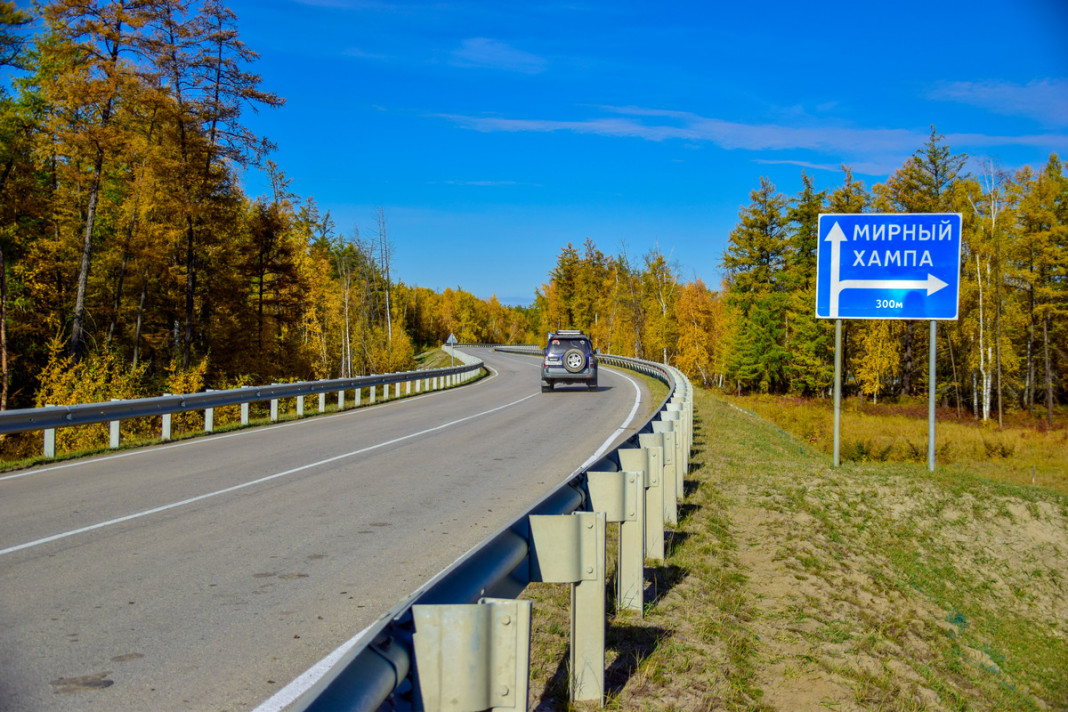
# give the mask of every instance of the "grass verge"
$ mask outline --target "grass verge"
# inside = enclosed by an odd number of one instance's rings
[[[921,464],[854,462],[832,469],[828,457],[766,421],[699,390],[694,458],[678,527],[668,533],[669,556],[665,566],[649,567],[646,616],[614,616],[608,622],[608,709],[769,711],[842,710],[930,711],[953,710],[1066,710],[1068,701],[1068,498],[1054,491],[997,482],[964,472],[928,472]],[[527,593],[535,600],[530,709],[567,709],[567,587],[535,585]]]

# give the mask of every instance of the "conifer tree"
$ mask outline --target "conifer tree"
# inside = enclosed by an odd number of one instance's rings
[[[789,390],[801,394],[821,393],[833,380],[833,330],[831,322],[817,319],[814,314],[818,231],[818,216],[823,210],[826,192],[815,190],[811,178],[802,173],[803,188],[788,210],[791,249],[787,253],[784,284],[790,295],[787,300],[784,345],[788,354],[784,368]]]
[[[783,380],[786,291],[786,283],[783,274],[791,248],[786,214],[787,200],[768,179],[762,177],[760,188],[751,192],[751,204],[739,211],[740,222],[731,233],[722,264],[727,274],[728,305],[740,313],[743,328],[737,333],[728,367],[734,378],[741,386],[765,391],[778,389]]]

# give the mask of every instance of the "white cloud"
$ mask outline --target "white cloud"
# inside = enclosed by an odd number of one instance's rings
[[[680,139],[713,143],[727,149],[765,150],[802,149],[839,152],[843,150],[890,151],[910,153],[926,139],[926,133],[900,129],[852,129],[837,127],[803,128],[771,124],[747,124],[706,117],[687,112],[646,109],[638,107],[601,107],[606,110],[624,116],[577,120],[514,119],[452,115],[442,116],[464,127],[485,132],[554,132],[558,131],[637,138],[654,141]],[[649,121],[645,119],[663,119],[659,121]]]
[[[545,70],[547,63],[545,59],[534,54],[520,50],[500,41],[488,38],[473,38],[464,40],[460,48],[452,52],[452,65],[470,68],[486,68],[530,74],[536,74]]]
[[[864,175],[886,175],[898,168],[906,158],[923,145],[929,138],[929,129],[853,128],[831,125],[794,126],[768,123],[743,123],[702,116],[688,112],[644,108],[599,106],[602,112],[615,115],[579,120],[523,119],[461,115],[438,115],[465,128],[483,132],[564,132],[633,138],[657,142],[678,139],[693,143],[712,144],[724,149],[766,152],[796,150],[812,151],[830,159],[810,162],[791,159],[786,162],[821,170],[839,170],[842,162]],[[1056,134],[1009,136],[968,133],[946,135],[946,140],[954,150],[1003,146],[1020,146],[1053,150],[1068,150],[1068,136]],[[761,158],[762,163],[781,159]]]
[[[1004,81],[966,82],[945,82],[930,91],[928,97],[935,100],[950,101],[978,107],[998,114],[1029,117],[1047,126],[1068,126],[1068,78],[1034,80],[1022,85]]]

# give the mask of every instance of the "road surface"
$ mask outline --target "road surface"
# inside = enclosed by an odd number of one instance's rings
[[[0,711],[141,710],[252,710],[461,555],[513,519],[574,472],[608,441],[625,440],[657,406],[635,375],[603,368],[597,393],[582,386],[541,394],[536,358],[477,351],[494,373],[477,384],[339,413],[0,475]]]

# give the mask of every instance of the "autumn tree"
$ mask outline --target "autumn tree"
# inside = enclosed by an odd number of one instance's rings
[[[1038,385],[1036,361],[1042,365],[1047,424],[1051,427],[1055,387],[1054,366],[1058,353],[1055,328],[1059,326],[1063,336],[1065,323],[1068,319],[1068,178],[1064,177],[1062,162],[1055,153],[1036,176],[1026,169],[1018,175],[1018,183],[1025,189],[1018,210],[1020,238],[1008,251],[1016,266],[1014,273],[1026,287],[1027,336],[1026,341],[1026,379],[1025,398],[1029,412],[1033,412],[1033,404]],[[1041,356],[1037,352],[1039,339],[1035,333],[1041,328]]]
[[[873,207],[879,212],[923,213],[955,212],[953,200],[953,185],[959,178],[968,156],[961,154],[954,154],[943,138],[932,125],[928,140],[907,159],[906,163],[885,182],[873,187]],[[904,321],[897,324],[903,344],[903,363],[901,369],[901,393],[913,396],[919,389],[917,367],[924,360],[916,355],[925,352],[927,330],[915,330],[915,321]]]
[[[761,178],[760,188],[750,192],[751,204],[739,211],[739,223],[731,232],[722,263],[727,275],[727,304],[740,314],[742,327],[734,333],[735,342],[727,366],[736,382],[746,388],[759,388],[762,392],[778,390],[785,382],[784,366],[787,358],[784,346],[787,293],[784,274],[791,252],[787,214],[788,201],[767,178]]]
[[[71,326],[70,353],[75,363],[82,357],[85,339],[86,301],[92,254],[106,164],[123,151],[127,136],[125,124],[114,120],[123,100],[143,79],[137,65],[146,51],[145,29],[151,18],[152,6],[149,2],[58,0],[44,7],[44,19],[47,25],[48,41],[40,44],[39,79],[45,99],[51,107],[49,129],[65,158],[57,164],[65,170],[67,180],[78,184],[84,200],[78,211],[83,215],[81,230],[81,251]]]

